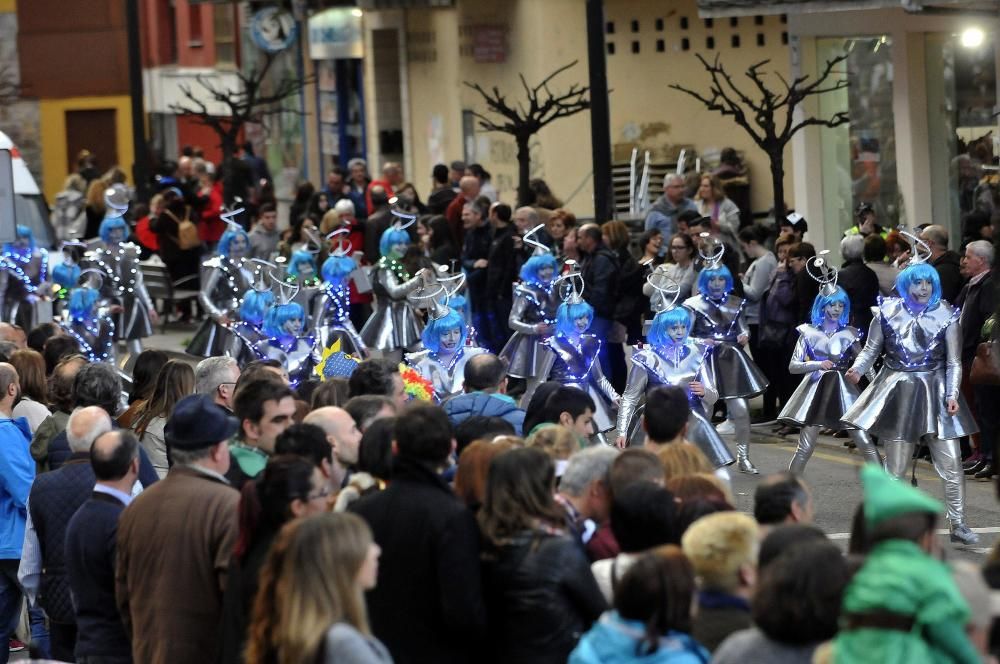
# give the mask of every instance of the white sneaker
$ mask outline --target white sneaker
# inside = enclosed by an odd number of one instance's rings
[[[715,427],[717,432],[721,435],[731,435],[735,434],[735,428],[733,423],[731,419],[727,419]]]

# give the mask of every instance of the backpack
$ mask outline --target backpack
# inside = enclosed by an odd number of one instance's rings
[[[198,248],[202,244],[196,224],[189,219],[190,213],[190,207],[185,207],[185,219],[179,220],[170,210],[165,210],[164,213],[170,216],[178,225],[177,236],[172,238],[176,243],[180,250],[188,250]]]
[[[66,189],[56,195],[50,218],[58,240],[65,240],[75,239],[82,236],[86,228],[85,198],[81,193],[73,189]]]

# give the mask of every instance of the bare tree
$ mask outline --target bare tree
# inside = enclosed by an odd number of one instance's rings
[[[669,87],[683,92],[700,101],[710,110],[732,118],[769,157],[773,188],[775,220],[781,219],[786,215],[784,193],[784,150],[795,133],[808,126],[837,127],[850,121],[846,111],[836,112],[829,118],[806,117],[795,121],[795,109],[808,97],[840,90],[848,86],[848,80],[834,70],[849,57],[844,54],[828,60],[819,75],[813,80],[806,76],[795,78],[790,84],[776,71],[775,76],[780,80],[783,89],[772,90],[764,82],[761,68],[770,63],[768,59],[749,66],[745,73],[756,89],[748,93],[736,85],[717,57],[711,64],[699,53],[698,57],[710,77],[709,93],[698,92],[675,83]]]
[[[576,65],[577,60],[556,69],[535,86],[529,86],[523,74],[518,74],[527,99],[511,105],[496,85],[488,92],[478,84],[465,81],[465,85],[477,91],[487,104],[488,111],[501,117],[496,120],[474,111],[473,115],[479,120],[479,126],[486,131],[494,131],[509,134],[514,138],[517,149],[516,155],[519,167],[518,190],[518,205],[526,205],[529,200],[530,162],[530,139],[545,126],[558,119],[570,116],[590,108],[590,102],[587,96],[590,87],[573,84],[563,93],[553,93],[549,86],[550,82],[560,74]]]
[[[20,85],[17,74],[14,68],[7,64],[0,66],[0,105],[6,105],[14,102],[20,97]]]

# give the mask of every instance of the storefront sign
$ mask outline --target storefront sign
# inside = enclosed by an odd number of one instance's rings
[[[317,14],[308,20],[310,59],[317,60],[363,58],[362,12],[356,8],[331,8]]]
[[[251,38],[258,47],[267,52],[275,53],[286,49],[294,43],[297,37],[298,26],[294,18],[290,13],[279,8],[273,6],[264,8],[253,15],[250,27]]]

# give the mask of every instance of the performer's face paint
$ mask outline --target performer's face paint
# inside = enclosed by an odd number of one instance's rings
[[[249,248],[249,244],[245,237],[241,234],[236,234],[229,243],[229,253],[232,258],[242,258],[246,256]]]
[[[390,249],[393,256],[398,259],[404,256],[409,245],[405,243],[398,243],[391,245]]]
[[[109,233],[109,240],[111,244],[117,244],[122,243],[125,239],[125,229],[119,228],[112,228]]]
[[[923,305],[928,303],[932,296],[933,292],[933,287],[930,281],[925,279],[915,280],[909,287],[908,292],[909,299],[914,303]]]
[[[667,330],[668,337],[675,343],[681,343],[688,335],[688,330],[687,325],[683,322],[678,322],[669,326]]]
[[[307,280],[312,279],[315,275],[315,271],[311,263],[306,262],[298,263],[299,276],[300,280]]]
[[[834,301],[827,304],[824,310],[825,315],[827,319],[834,322],[838,322],[843,313],[844,308],[844,304],[838,301]]]
[[[31,239],[28,237],[22,236],[18,236],[15,242],[15,246],[22,249],[30,248]]]
[[[726,289],[726,279],[720,275],[709,279],[708,282],[708,289],[712,297],[719,297],[725,295]]]
[[[461,340],[461,331],[457,328],[453,328],[443,332],[440,336],[440,351],[449,354],[453,353],[456,351]]]
[[[578,317],[574,320],[575,327],[577,332],[582,334],[588,330],[590,326],[591,321],[589,316],[586,315]]]
[[[302,325],[302,320],[299,318],[291,318],[285,322],[282,329],[287,333],[293,336],[298,336],[301,331]]]
[[[543,283],[550,283],[555,273],[553,267],[545,266],[538,270],[537,274],[539,279]]]

